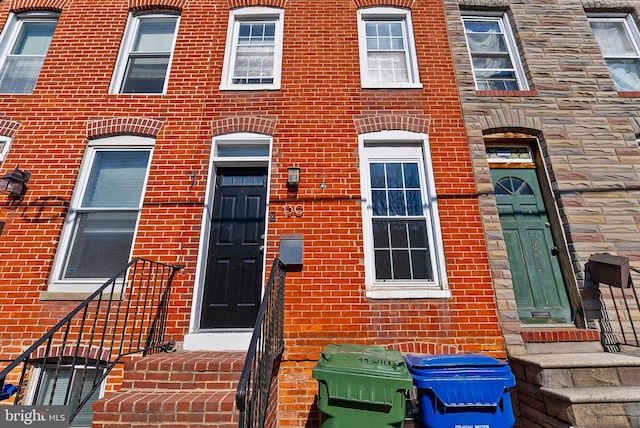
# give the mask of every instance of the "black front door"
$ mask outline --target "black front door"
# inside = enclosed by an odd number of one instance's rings
[[[266,202],[266,185],[267,177],[265,168],[220,168],[217,172],[207,260],[200,328],[240,328],[253,327],[261,300]]]

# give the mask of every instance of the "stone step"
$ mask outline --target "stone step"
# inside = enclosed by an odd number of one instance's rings
[[[640,386],[640,358],[633,356],[614,353],[593,353],[536,354],[510,357],[511,367],[517,379],[535,385],[550,388],[556,388],[618,386]]]
[[[610,428],[628,428],[637,427],[640,420],[640,389],[636,387],[595,387],[577,388],[541,388],[547,413],[551,416],[574,427],[587,428],[605,427]]]

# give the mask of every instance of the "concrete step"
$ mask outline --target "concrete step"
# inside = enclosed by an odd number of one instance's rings
[[[529,428],[601,428],[636,428],[640,426],[640,358],[633,356],[616,353],[595,352],[597,353],[569,353],[535,354],[513,357],[509,359],[517,384],[517,396],[523,419],[523,426]]]
[[[640,420],[640,389],[636,387],[589,387],[587,388],[541,388],[546,408],[549,415],[574,427],[587,428],[605,427],[610,428],[632,428],[637,427]]]
[[[93,406],[93,421],[92,428],[128,428],[141,427],[202,428],[206,427],[233,428],[238,427],[238,414],[235,404],[235,394],[245,357],[245,353],[235,352],[178,352],[170,354],[162,353],[125,363],[124,377],[121,389],[97,401]]]
[[[516,378],[531,384],[549,388],[603,386],[640,386],[640,358],[633,356],[614,353],[593,353],[538,354],[510,357],[510,363]]]

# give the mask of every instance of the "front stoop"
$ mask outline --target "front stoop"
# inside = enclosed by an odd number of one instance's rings
[[[93,428],[163,427],[168,428],[202,428],[206,427],[233,428],[238,427],[238,412],[235,405],[235,394],[245,357],[243,352],[181,352],[177,353],[163,353],[126,363],[122,389],[99,400],[93,406]]]
[[[518,399],[522,416],[519,426],[523,428],[602,428],[640,428],[640,357],[611,353],[598,352],[596,353],[563,353],[522,355],[510,358],[511,367],[516,378]]]

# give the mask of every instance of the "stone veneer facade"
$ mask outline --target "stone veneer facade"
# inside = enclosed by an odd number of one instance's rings
[[[565,236],[564,266],[569,278],[569,293],[577,327],[594,326],[599,310],[586,267],[590,254],[604,252],[630,257],[632,266],[640,264],[640,152],[636,138],[640,133],[640,92],[617,92],[587,18],[589,12],[617,12],[629,14],[637,21],[640,1],[529,0],[524,1],[476,0],[444,0],[445,9],[456,75],[481,203],[482,217],[488,244],[502,327],[511,355],[525,352],[522,330],[518,317],[505,245],[498,215],[485,148],[485,138],[491,134],[512,138],[536,136],[553,200],[557,208],[556,236]],[[478,11],[504,11],[508,17],[530,89],[526,91],[476,91],[461,16],[463,10]]]

